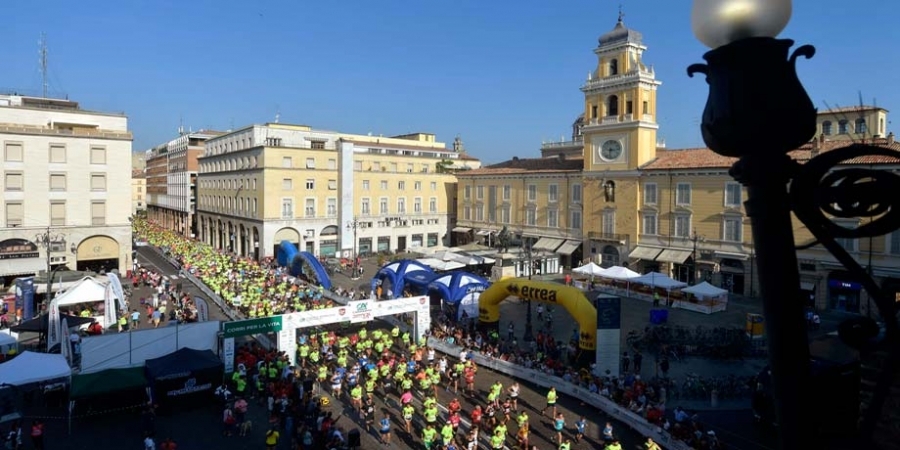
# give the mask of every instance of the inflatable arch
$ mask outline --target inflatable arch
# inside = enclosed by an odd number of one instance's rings
[[[276,258],[279,265],[287,267],[290,274],[295,277],[301,275],[304,264],[308,265],[315,273],[319,284],[325,289],[331,290],[332,284],[326,270],[314,255],[306,251],[298,252],[294,244],[286,240],[282,241]]]
[[[515,278],[510,278],[496,282],[483,292],[479,298],[479,320],[482,324],[498,327],[500,319],[499,304],[509,296],[515,296],[527,300],[537,301],[564,307],[579,325],[579,347],[583,350],[596,350],[597,315],[596,309],[580,289],[555,283],[544,282]]]

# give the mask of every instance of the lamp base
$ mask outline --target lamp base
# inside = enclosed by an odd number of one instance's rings
[[[795,62],[798,56],[813,57],[815,48],[808,45],[800,46],[788,57],[788,51],[795,42],[786,39],[762,38],[746,38],[707,52],[704,57],[708,64],[693,64],[688,69],[688,74],[704,73],[709,87],[709,94],[703,115],[701,129],[705,143],[719,155],[738,157],[753,153],[784,154],[808,142],[816,133],[816,110],[796,74]]]

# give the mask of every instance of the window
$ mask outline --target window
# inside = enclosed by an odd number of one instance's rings
[[[677,183],[676,188],[676,205],[683,206],[689,206],[691,203],[691,183]]]
[[[591,118],[597,118],[598,116],[598,108],[596,105],[592,105],[591,108]]]
[[[282,158],[282,168],[292,168],[292,157],[287,156]]]
[[[430,183],[431,191],[436,191],[437,189],[437,182],[432,182]]]
[[[532,202],[536,201],[537,195],[537,186],[532,184],[527,186],[527,201]]]
[[[337,180],[328,180],[328,190],[337,190]]]
[[[381,163],[376,161],[372,163],[372,166],[371,170],[378,171],[382,171]]]
[[[536,211],[534,208],[530,208],[526,210],[526,224],[530,226],[535,226],[536,224]]]
[[[849,134],[849,125],[847,120],[840,120],[838,123],[838,134]]]
[[[337,214],[337,199],[332,197],[326,200],[326,212],[328,217],[335,217]]]
[[[608,97],[607,104],[607,116],[618,116],[618,104],[619,100],[616,95],[612,95]]]
[[[368,180],[363,180],[362,183],[362,190],[367,191],[371,190],[370,189],[370,181]]]
[[[309,169],[314,169],[316,165],[315,164],[315,159],[313,158],[307,158],[306,161],[306,168]]]
[[[361,200],[361,214],[364,215],[371,215],[370,200],[369,198],[364,198],[362,199]]]
[[[484,221],[484,206],[482,205],[477,205],[475,211],[475,220],[478,221]]]
[[[353,166],[355,171],[362,171],[362,161],[355,161]]]
[[[573,230],[578,230],[582,229],[582,211],[570,211],[570,228],[575,229]]]
[[[413,173],[414,169],[414,164],[412,163],[408,163],[407,166],[407,173]]]
[[[658,217],[656,213],[649,213],[643,213],[642,220],[642,233],[646,235],[658,235]]]
[[[618,63],[617,59],[611,59],[609,62],[609,74],[610,76],[619,74],[618,73]]]
[[[858,134],[863,134],[867,133],[867,125],[865,119],[861,118],[855,120],[855,133]]]
[[[892,255],[896,255],[900,254],[900,230],[896,230],[891,232],[888,239],[889,241],[889,245],[888,252]]]
[[[414,181],[414,190],[417,191],[421,191],[422,189],[422,184],[420,181],[416,181],[415,183]]]
[[[504,185],[502,189],[502,200],[507,201],[511,200],[511,186],[509,185]]]
[[[398,184],[398,190],[405,190],[405,181],[399,181]]]
[[[397,163],[393,162],[395,163],[390,163],[390,171],[393,173],[397,173],[398,171],[398,163]]]
[[[501,208],[501,215],[500,222],[506,224],[510,224],[511,222],[511,207],[510,205],[506,205],[502,207]]]
[[[66,174],[50,174],[50,191],[66,191]]]
[[[582,203],[582,184],[572,184],[571,203]]]
[[[293,199],[289,198],[282,198],[282,204],[281,217],[284,219],[290,219],[294,217],[293,210]]]
[[[9,162],[23,162],[23,148],[21,143],[6,143],[4,146],[4,161]]]
[[[388,190],[388,183],[385,179],[380,182],[380,186],[381,190]]]
[[[91,174],[91,191],[105,191],[107,186],[106,181],[106,174]]]
[[[388,213],[389,212],[388,205],[388,198],[383,196],[380,200],[379,209],[379,213],[383,215]]]
[[[315,180],[313,179],[306,179],[305,186],[307,191],[308,190],[314,190],[315,188]]]
[[[547,214],[548,219],[547,226],[551,228],[559,228],[558,214],[558,210],[554,209],[548,209]]]
[[[611,235],[615,233],[615,210],[607,209],[602,212],[602,233],[605,235]]]
[[[422,213],[422,199],[418,197],[417,196],[414,200],[414,210],[413,208],[414,213]]]
[[[288,178],[284,178],[282,182],[282,190],[289,191],[293,190],[293,186],[292,179]]]
[[[464,220],[471,220],[471,207],[467,206],[466,205],[463,209],[463,214]]]
[[[404,197],[401,197],[397,199],[397,213],[400,214],[405,214],[406,212],[406,202]]]
[[[642,113],[646,115],[650,114],[649,106],[649,102],[647,101],[643,101],[642,104]]]
[[[325,149],[325,147],[326,141],[318,140],[311,140],[310,144],[310,148],[313,149]]]
[[[858,250],[857,243],[857,239],[853,238],[835,237],[836,242],[849,252],[854,252]],[[859,222],[854,220],[840,220],[842,221],[835,220],[835,223],[839,226],[850,229],[853,229],[859,226]],[[893,237],[893,232],[891,236]]]
[[[6,227],[17,227],[23,225],[24,213],[23,202],[7,202],[5,214],[6,214]]]
[[[49,154],[49,163],[66,163],[66,149],[65,145],[57,144],[51,144]]]
[[[742,188],[741,184],[732,182],[727,182],[725,186],[725,207],[739,208],[742,202]]]
[[[743,235],[742,234],[742,219],[739,217],[726,217],[723,222],[723,240],[729,242],[742,242]]]
[[[832,122],[830,121],[824,121],[822,124],[822,131],[823,135],[831,135],[833,132],[832,126]]]
[[[465,186],[464,191],[464,199],[468,200],[471,199],[471,186]]]
[[[550,184],[549,186],[548,184],[548,201],[552,203],[554,202],[558,202],[559,193],[558,192],[558,185],[554,184]]]
[[[314,218],[316,215],[316,199],[310,198],[305,199],[305,217],[310,218]]]
[[[656,205],[658,202],[658,185],[655,183],[645,183],[644,188],[643,203],[646,205]]]
[[[675,216],[674,229],[674,237],[688,238],[690,237],[691,221],[691,216],[682,214]]]
[[[4,185],[6,191],[22,191],[24,187],[24,178],[23,173],[19,172],[7,172],[5,175],[5,181]]]
[[[438,212],[437,203],[437,198],[435,197],[431,197],[429,201],[429,212],[432,213],[436,213]]]
[[[337,166],[336,160],[334,159],[328,159],[327,162],[327,166],[328,170],[336,170]]]
[[[95,164],[99,165],[106,164],[106,148],[102,146],[91,146],[90,151],[90,164]]]
[[[95,201],[91,203],[91,225],[105,225],[106,221],[106,203],[102,201]]]
[[[478,200],[482,200],[484,197],[484,186],[477,186],[476,189],[476,199]]]
[[[59,201],[54,201],[50,203],[50,226],[62,226],[66,225],[66,206],[65,202]]]

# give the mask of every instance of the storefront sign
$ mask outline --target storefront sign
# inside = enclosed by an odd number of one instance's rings
[[[858,291],[862,289],[861,283],[847,281],[835,280],[829,280],[829,287],[835,289],[844,289]]]
[[[39,257],[37,245],[29,241],[22,239],[8,239],[0,242],[0,260],[7,259],[12,259],[35,258]]]

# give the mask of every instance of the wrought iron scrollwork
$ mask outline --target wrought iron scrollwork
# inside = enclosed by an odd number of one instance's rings
[[[863,418],[861,432],[864,437],[870,437],[878,419],[900,360],[900,327],[898,323],[896,303],[875,281],[870,272],[863,268],[835,238],[861,238],[881,236],[900,228],[900,175],[888,171],[862,167],[870,157],[889,157],[900,161],[899,153],[880,147],[861,144],[853,144],[846,147],[820,154],[796,169],[790,185],[791,206],[798,219],[808,228],[817,243],[822,245],[856,278],[862,282],[863,287],[876,304],[886,332],[882,340],[875,339],[880,331],[871,319],[855,319],[857,326],[842,326],[842,340],[863,352],[871,351],[879,347],[888,349],[890,353],[879,376],[872,401]],[[835,222],[834,218],[839,219],[867,218],[868,222],[855,228],[847,228]],[[857,165],[841,168],[841,163]]]

